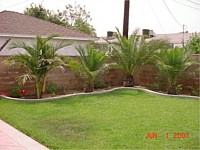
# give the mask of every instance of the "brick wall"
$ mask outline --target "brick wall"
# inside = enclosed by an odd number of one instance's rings
[[[69,68],[65,68],[65,70],[63,73],[60,69],[56,68],[56,69],[51,70],[48,75],[47,82],[47,87],[52,83],[56,83],[59,87],[63,86],[65,90],[82,90],[84,84],[83,82],[77,74]],[[18,85],[18,83],[16,80],[17,77],[25,72],[26,70],[15,66],[9,67],[11,66],[5,66],[2,62],[8,57],[4,56],[1,56],[0,59],[0,91],[2,91],[10,94],[11,91],[14,86]],[[158,72],[155,68],[154,66],[146,65],[142,67],[141,67],[135,75],[134,78],[136,86],[137,85],[145,86],[149,87],[155,83],[155,77],[157,76]],[[104,75],[103,80],[104,78],[105,82],[112,86],[121,86],[123,82],[124,77],[124,73],[121,70],[117,69],[111,69],[108,74]],[[198,74],[197,76],[192,78],[187,79],[180,79],[179,82],[183,85],[183,89],[187,94],[190,90],[188,86],[192,86],[198,88],[199,86],[200,78]],[[35,87],[33,82],[29,80],[25,86],[27,90],[27,94],[31,94],[30,95],[35,93]],[[199,55],[195,56],[194,55],[194,59],[200,62],[199,57]],[[196,68],[200,68],[200,66],[198,65],[197,65],[190,69]]]
[[[156,83],[156,78],[159,73],[159,72],[154,66],[148,65],[144,65],[146,66],[141,67],[135,75],[134,77],[135,81],[135,84],[138,85],[149,87]],[[181,84],[182,86],[182,92],[186,94],[189,94],[191,90],[191,88],[189,87],[200,88],[200,76],[199,74],[195,74],[197,75],[189,77],[184,77],[184,76],[178,79],[178,84]],[[191,72],[193,70],[197,70],[198,73],[200,69],[200,64],[199,66],[200,60],[200,55],[193,55],[192,58],[194,60],[199,63],[197,64],[192,66],[188,71]],[[166,86],[164,83],[163,88],[165,90],[166,90]]]
[[[11,93],[13,87],[17,85],[18,85],[18,79],[17,77],[21,75],[25,72],[26,72],[26,69],[17,67],[18,66],[8,66],[3,64],[3,61],[6,60],[7,57],[5,56],[1,56],[0,59],[0,91],[2,91],[9,94]],[[26,94],[33,94],[35,92],[34,83],[33,81],[28,81],[26,85],[25,86],[26,89],[30,89],[32,90],[27,90],[28,93]]]
[[[74,90],[83,90],[84,84],[83,80],[77,75],[74,71],[67,67],[65,67],[65,71],[64,72],[57,68],[50,70],[47,77],[47,87],[52,83],[56,83],[58,87],[64,87],[65,91]],[[16,66],[7,66],[3,64],[3,61],[8,57],[4,56],[1,56],[0,59],[0,91],[10,94],[14,86],[18,85],[17,77],[23,74],[26,70],[22,68],[20,68]],[[105,82],[112,86],[121,86],[123,82],[124,77],[124,73],[121,70],[117,69],[111,69],[107,74],[102,77]],[[27,95],[31,95],[35,93],[35,86],[33,81],[29,81],[25,84],[24,88],[27,90]]]

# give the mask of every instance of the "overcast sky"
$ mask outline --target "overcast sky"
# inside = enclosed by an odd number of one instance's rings
[[[200,0],[130,0],[130,10],[129,35],[135,28],[146,29],[152,29],[156,33],[164,34],[182,32],[182,25],[185,24],[187,28],[186,30],[190,32],[200,32]],[[23,12],[26,7],[29,7],[32,2],[39,4],[43,1],[43,6],[51,10],[63,10],[65,5],[77,3],[86,6],[86,10],[90,11],[91,16],[93,20],[91,23],[97,31],[97,36],[102,36],[106,35],[107,31],[116,31],[114,27],[118,27],[122,32],[123,18],[124,0],[0,0],[0,11],[7,10],[19,12]],[[166,7],[163,1],[165,1],[167,5],[174,17],[174,19]]]

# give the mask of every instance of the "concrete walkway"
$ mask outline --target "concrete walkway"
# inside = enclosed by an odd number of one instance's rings
[[[29,137],[22,133],[17,130],[11,126],[0,119],[0,150],[48,150],[48,148],[47,148]]]

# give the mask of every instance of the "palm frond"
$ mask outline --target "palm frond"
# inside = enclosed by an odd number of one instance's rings
[[[181,77],[188,77],[188,75],[194,75],[194,71],[188,71],[188,70],[191,66],[195,64],[195,62],[191,60],[191,54],[185,51],[185,49],[181,48],[171,48],[173,49],[163,50],[158,53],[157,54],[157,63],[156,65],[160,72],[160,75],[168,80],[168,85],[173,86],[171,87],[176,86],[177,82],[177,79]],[[173,92],[176,93],[176,92],[177,91]]]
[[[139,67],[150,62],[154,57],[154,50],[151,50],[151,51],[147,48],[147,44],[145,42],[145,38],[142,36],[138,36],[138,31],[140,30],[135,30],[129,38],[123,37],[119,31],[119,29],[117,29],[117,35],[118,43],[112,43],[113,50],[113,54],[114,58],[116,61],[123,69],[127,75],[128,76],[133,76]]]
[[[25,85],[28,80],[30,80],[31,82],[32,78],[34,78],[36,77],[28,73],[27,74],[23,74],[23,75],[17,77],[17,79],[19,83],[20,84]]]
[[[79,54],[79,60],[75,60],[71,61],[66,65],[71,68],[79,74],[81,78],[85,80],[85,83],[87,83],[87,85],[93,85],[95,79],[107,72],[108,69],[109,71],[110,66],[106,64],[105,64],[109,57],[107,56],[106,55],[106,51],[100,51],[91,46],[83,47],[79,46],[77,49],[77,50]]]

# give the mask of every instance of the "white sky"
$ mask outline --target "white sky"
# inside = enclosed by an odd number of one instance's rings
[[[7,10],[19,12],[23,12],[26,7],[29,7],[32,2],[39,4],[43,1],[43,6],[48,9],[52,10],[63,10],[65,5],[77,3],[86,6],[86,10],[90,12],[92,19],[93,19],[91,23],[95,28],[98,36],[105,36],[108,31],[116,31],[115,27],[118,27],[122,32],[123,18],[124,0],[0,0],[0,11]],[[182,27],[176,22],[168,11],[164,4],[163,0],[130,0],[129,35],[135,28],[146,29],[152,29],[156,34],[161,33],[161,34],[181,32],[183,31]],[[164,0],[173,14],[180,24],[185,24],[187,27],[186,31],[193,32],[200,32],[200,0]],[[198,9],[191,8],[180,4],[181,3],[193,7]],[[192,3],[192,1],[196,3]]]

